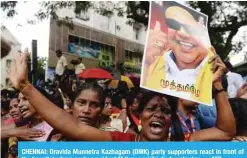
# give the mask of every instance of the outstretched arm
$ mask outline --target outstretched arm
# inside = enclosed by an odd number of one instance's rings
[[[198,131],[192,134],[190,138],[190,141],[198,141],[225,140],[231,140],[231,138],[235,136],[236,132],[236,124],[235,120],[230,104],[228,100],[227,93],[223,91],[220,92],[215,95],[217,110],[217,116],[216,127],[214,127],[207,129]],[[221,77],[224,71],[225,67],[225,66],[219,57],[217,55],[211,59],[213,71],[213,84],[214,88],[218,90],[222,90],[223,88],[221,81]]]
[[[12,67],[10,71],[10,78],[15,88],[19,89],[23,95],[27,98],[30,103],[37,111],[42,117],[46,121],[54,128],[59,131],[66,136],[70,138],[75,140],[98,141],[111,141],[111,136],[110,132],[105,132],[93,127],[86,125],[81,124],[78,122],[70,115],[63,110],[59,108],[47,99],[37,90],[29,83],[27,75],[28,73],[27,66],[28,52],[22,53],[17,53],[15,59],[15,63]]]

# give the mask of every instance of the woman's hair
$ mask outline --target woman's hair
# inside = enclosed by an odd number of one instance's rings
[[[91,90],[97,92],[99,96],[100,106],[102,110],[104,107],[105,100],[105,96],[106,96],[104,91],[102,87],[101,87],[95,82],[88,82],[84,83],[77,89],[72,98],[72,100],[73,104],[77,96],[78,97],[82,91],[87,90]]]
[[[229,102],[232,108],[232,110],[236,120],[237,130],[237,135],[242,134],[246,129],[247,131],[247,99],[239,98],[231,98],[230,97]]]
[[[131,106],[136,98],[136,94],[137,95],[134,91],[129,91],[131,92],[127,93],[126,98],[126,103],[128,108]]]
[[[43,89],[39,87],[35,87],[38,91],[50,101],[57,106],[62,109],[63,109],[64,106],[62,97],[61,96],[60,94],[58,97],[53,96],[49,94]]]
[[[152,98],[156,96],[165,97],[168,101],[168,103],[171,107],[172,110],[174,106],[177,102],[177,99],[174,97],[170,96],[155,92],[151,91],[146,91],[148,92],[144,92],[141,100],[139,104],[138,110],[141,114],[142,113],[144,109],[147,104]]]

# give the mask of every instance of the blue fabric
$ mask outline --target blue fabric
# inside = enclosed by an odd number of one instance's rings
[[[211,117],[216,119],[217,116],[216,105],[215,101],[213,101],[213,106],[211,107],[206,105],[200,104],[198,107],[198,111],[201,115]]]
[[[213,116],[214,116],[213,110],[214,112],[213,107],[210,109],[211,107],[207,106],[207,108],[205,106],[205,109],[210,108],[209,109],[211,110],[206,111],[206,110],[203,111],[203,114],[198,108],[194,114],[193,112],[193,118],[196,130],[197,131],[203,129],[205,129],[210,128],[215,126],[216,122],[216,113],[214,118]],[[192,127],[191,122],[187,116],[182,113],[182,112],[178,110],[178,111],[182,117],[185,121],[186,124],[192,133]],[[187,132],[187,131],[183,124],[180,121],[181,128],[183,133],[186,134]],[[174,127],[172,124],[171,133],[173,136],[175,133]]]

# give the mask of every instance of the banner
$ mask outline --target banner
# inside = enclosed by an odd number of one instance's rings
[[[145,46],[145,52],[143,57],[141,83],[141,87],[154,91],[170,95],[200,103],[210,105],[212,105],[212,77],[211,64],[208,63],[208,59],[214,54],[208,50],[211,46],[207,28],[207,15],[201,13],[176,2],[170,1],[165,1],[163,2],[151,2],[151,7],[147,39],[147,42]]]
[[[215,142],[204,142],[195,142],[191,143],[185,142],[156,142],[158,143],[151,142],[147,142],[143,143],[139,142],[92,142],[20,142],[18,150],[18,157],[22,158],[43,157],[47,158],[52,157],[71,157],[69,158],[75,157],[80,158],[78,157],[86,158],[90,157],[99,158],[132,158],[130,157],[139,158],[234,158],[247,158],[247,144],[238,142],[221,142],[223,143]]]

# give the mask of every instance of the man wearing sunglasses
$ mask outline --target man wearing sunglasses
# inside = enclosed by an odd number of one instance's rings
[[[165,14],[165,22],[168,28],[166,40],[161,40],[158,38],[149,38],[147,50],[146,54],[149,54],[149,56],[155,56],[152,61],[148,60],[145,60],[145,68],[148,68],[148,73],[147,78],[142,84],[146,87],[165,92],[166,93],[184,98],[191,99],[210,104],[211,102],[211,95],[207,92],[211,91],[212,78],[212,74],[210,71],[210,66],[207,61],[209,57],[213,53],[209,53],[208,49],[210,45],[210,41],[207,34],[207,30],[199,24],[191,14],[186,10],[180,7],[173,6],[166,9]],[[196,89],[200,89],[200,97],[197,97],[188,92],[172,90],[168,88],[164,88],[164,86],[161,80],[169,81],[171,82],[173,81],[177,84],[186,85],[188,84],[189,86],[194,85]],[[149,43],[154,43],[153,47],[160,48],[160,54],[149,51],[151,44]],[[168,50],[163,47],[166,43],[163,42],[166,41],[168,44],[170,49]],[[153,32],[151,30],[149,36],[156,37],[158,36],[156,30],[156,34],[150,34]]]

